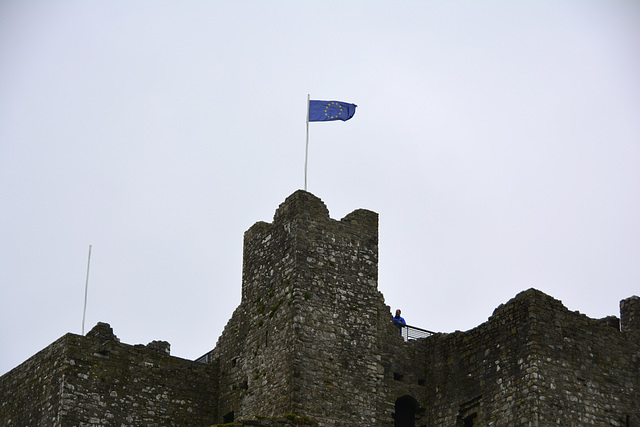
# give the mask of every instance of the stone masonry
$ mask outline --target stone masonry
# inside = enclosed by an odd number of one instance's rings
[[[496,309],[488,321],[470,331],[436,335],[426,339],[427,390],[422,403],[427,409],[426,425],[441,426],[449,425],[542,426],[558,425],[567,426],[597,425],[604,426],[640,426],[640,331],[620,331],[611,318],[595,320],[576,312],[569,311],[560,302],[533,288],[519,294],[512,300]]]
[[[142,345],[132,346],[120,343],[108,324],[100,323],[85,336],[67,334],[8,373],[0,377],[0,425],[21,427],[34,426],[181,426],[185,425],[198,426],[211,424],[215,418],[216,384],[217,380],[214,365],[201,364],[170,356],[168,342],[155,341],[146,346]]]
[[[527,289],[496,309],[488,321],[471,330],[405,341],[391,321],[391,312],[378,288],[378,214],[360,208],[340,220],[331,219],[323,201],[308,192],[296,191],[279,206],[271,223],[258,222],[245,233],[241,300],[212,351],[196,362],[170,356],[168,343],[160,341],[134,346],[120,343],[108,324],[100,323],[84,337],[69,333],[0,378],[0,426],[209,426],[213,425],[334,427],[341,426],[583,426],[640,426],[640,298],[633,296],[620,302],[620,318],[592,319],[564,307],[561,302],[535,289]]]

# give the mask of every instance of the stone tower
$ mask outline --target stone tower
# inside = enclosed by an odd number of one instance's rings
[[[242,293],[242,300],[219,339],[213,354],[221,372],[219,413],[223,422],[254,414],[271,415],[293,413],[312,417],[327,425],[374,425],[379,417],[378,411],[393,410],[383,398],[384,367],[380,355],[390,334],[401,343],[400,333],[389,323],[389,310],[377,288],[378,254],[378,214],[367,210],[356,210],[339,221],[331,219],[324,203],[310,193],[298,190],[283,202],[276,212],[272,223],[258,222],[245,233]]]

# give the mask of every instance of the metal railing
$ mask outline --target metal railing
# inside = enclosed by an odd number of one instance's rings
[[[195,362],[203,363],[207,363],[211,361],[213,356],[213,349],[202,356],[196,359],[195,358]]]
[[[437,333],[409,325],[403,325],[400,329],[401,334],[405,341],[413,340],[422,338],[426,338]]]

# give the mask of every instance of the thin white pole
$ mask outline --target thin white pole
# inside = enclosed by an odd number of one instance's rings
[[[306,127],[306,141],[305,156],[304,179],[304,190],[307,191],[307,177],[308,157],[309,135],[309,120],[310,98],[310,94],[308,94],[307,104]]]
[[[89,246],[88,259],[87,268],[87,272],[85,285],[84,306],[83,312],[82,329],[82,334],[84,337],[85,324],[85,320],[87,301],[88,288],[89,272],[90,263],[91,255],[91,250],[92,246],[90,244]]]

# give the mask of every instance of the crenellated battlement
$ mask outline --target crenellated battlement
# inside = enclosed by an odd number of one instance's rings
[[[269,292],[263,286],[275,289],[283,283],[292,283],[304,293],[312,291],[304,283],[304,273],[313,267],[336,269],[340,267],[346,267],[348,258],[335,255],[343,251],[345,247],[357,245],[354,256],[368,251],[368,273],[377,284],[378,232],[378,215],[374,212],[363,209],[359,209],[349,214],[339,221],[330,218],[328,209],[322,200],[310,193],[300,190],[292,194],[278,208],[271,223],[257,222],[244,234],[243,266],[243,302]]]

